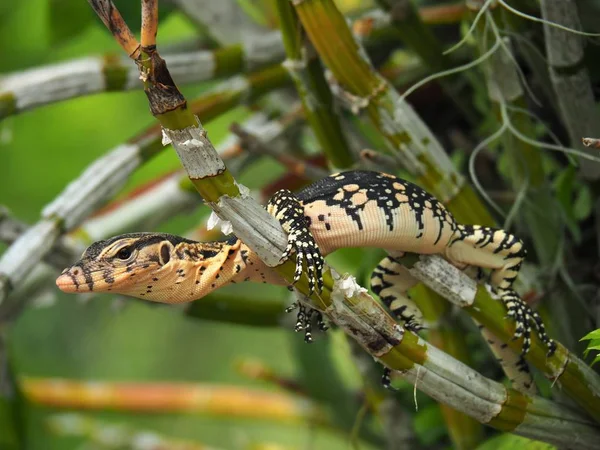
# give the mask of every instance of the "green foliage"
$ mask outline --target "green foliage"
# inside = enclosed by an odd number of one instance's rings
[[[589,333],[580,340],[583,341],[590,340],[584,353],[585,357],[587,357],[591,351],[596,351],[600,352],[600,328]],[[592,366],[600,360],[600,354],[597,354],[594,359],[591,363]]]
[[[487,441],[477,447],[477,450],[511,450],[515,449],[528,450],[556,450],[556,447],[546,443],[529,439],[511,434],[503,434],[487,440]]]

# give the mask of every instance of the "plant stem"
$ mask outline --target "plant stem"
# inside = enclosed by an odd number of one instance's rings
[[[287,59],[284,65],[288,70],[293,79],[302,102],[306,117],[323,151],[333,166],[340,169],[349,168],[353,162],[353,158],[340,124],[339,118],[334,109],[333,97],[324,76],[320,62],[310,47],[304,44],[302,38],[303,32],[294,10],[288,0],[276,0],[284,46],[287,54]]]

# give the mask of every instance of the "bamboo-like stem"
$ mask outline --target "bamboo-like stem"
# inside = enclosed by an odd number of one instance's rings
[[[464,363],[470,365],[471,359],[465,338],[464,328],[450,322],[451,309],[449,304],[443,297],[421,285],[421,289],[412,291],[411,296],[423,314],[423,318],[427,329],[426,337],[430,340],[432,344]],[[446,424],[450,438],[455,448],[463,450],[473,449],[481,442],[484,433],[482,425],[470,417],[441,402],[440,408]]]
[[[123,186],[134,170],[163,149],[160,127],[151,127],[125,144],[119,146],[95,161],[52,202],[43,209],[41,220],[13,243],[0,259],[0,306],[9,293],[50,250],[61,234],[74,228]],[[240,104],[253,101],[268,92],[286,85],[290,82],[285,70],[280,67],[271,67],[246,77],[237,77],[225,83],[191,103],[189,109],[203,120],[208,121]]]
[[[0,119],[45,105],[82,96],[105,92],[134,90],[140,88],[139,70],[128,63],[129,59],[109,54],[98,57],[88,57],[0,76]],[[245,72],[253,72],[283,60],[285,55],[279,32],[270,32],[244,44],[237,44],[214,50],[195,50],[167,54],[165,58],[172,74],[181,85],[223,78]]]
[[[513,340],[515,324],[504,319],[505,313],[504,306],[492,296],[484,286],[479,286],[459,270],[437,256],[426,256],[416,257],[412,255],[404,258],[403,262],[414,276],[435,291],[441,294],[463,309],[504,343],[518,353],[521,348],[521,339]],[[558,349],[552,357],[547,357],[547,347],[540,342],[536,335],[532,335],[532,348],[526,356],[526,360],[543,373],[554,382],[559,384],[563,390],[567,394],[600,423],[600,376],[576,356],[568,351],[565,347],[558,343]]]
[[[195,115],[191,112],[184,97],[177,88],[168,70],[165,62],[155,49],[145,49],[134,58],[140,69],[141,76],[152,113],[161,123],[163,131],[174,147],[196,189],[222,219],[232,222],[237,235],[253,249],[263,261],[272,266],[279,264],[287,244],[287,240],[277,220],[243,194],[233,177],[217,154],[213,146]],[[262,227],[267,232],[258,237],[254,231]],[[114,28],[109,23],[107,27],[115,35]],[[99,3],[112,4],[109,0],[105,0]],[[100,9],[110,9],[107,5]],[[290,273],[286,278],[292,278]]]
[[[326,269],[323,274],[324,282],[323,291],[310,295],[311,306],[322,311],[371,354],[393,370],[401,371],[406,376],[413,379],[422,370],[436,381],[430,384],[427,377],[419,380],[419,387],[435,397],[442,398],[453,407],[495,427],[511,429],[522,435],[538,437],[542,432],[544,440],[563,445],[575,441],[587,445],[591,442],[599,443],[598,432],[584,419],[567,411],[558,411],[552,403],[517,393],[482,377],[459,362],[428,345],[412,333],[404,331],[361,287],[349,289],[346,280],[341,278],[332,270]],[[276,220],[246,195],[242,194],[239,187],[218,156],[195,118],[185,106],[185,100],[176,88],[162,59],[154,53],[146,55],[139,61],[152,111],[162,123],[166,134],[173,144],[194,185],[221,218],[232,222],[236,235],[255,251],[266,264],[277,264],[286,245],[286,237]],[[294,278],[295,263],[288,261],[274,268],[289,282]],[[308,281],[305,274],[295,286],[300,293],[309,294]],[[464,401],[466,395],[473,398],[473,403]],[[533,409],[524,407],[529,401],[534,405]],[[483,401],[477,400],[479,395],[485,395]],[[518,414],[510,414],[515,408]]]
[[[286,422],[326,424],[329,420],[318,406],[304,399],[298,399],[292,395],[262,390],[252,390],[233,385],[170,383],[120,383],[48,378],[21,378],[19,384],[25,398],[32,402],[50,407],[85,409],[100,409],[118,411],[131,411],[151,413],[180,412],[208,414],[212,416],[239,417]]]
[[[28,228],[27,224],[13,217],[6,208],[0,206],[0,242],[10,245],[20,237]],[[56,267],[64,267],[71,263],[74,253],[80,250],[78,247],[68,240],[61,238],[54,245],[50,254],[48,254],[45,260]]]
[[[230,127],[231,131],[240,138],[240,145],[249,152],[271,156],[287,168],[292,173],[303,177],[309,180],[319,180],[329,175],[328,171],[320,167],[314,166],[306,161],[277,150],[272,146],[265,143],[257,136],[250,133],[238,124],[233,123]]]
[[[247,16],[239,5],[236,0],[222,0],[216,1],[194,0],[173,0],[173,3],[183,12],[218,42],[222,45],[228,45],[239,42],[243,42],[247,39],[252,39],[265,33],[265,29],[254,22]]]
[[[306,0],[293,3],[303,26],[321,58],[330,70],[343,91],[341,95],[349,100],[354,111],[359,112],[365,110],[376,127],[386,139],[390,150],[404,155],[405,168],[417,179],[418,183],[441,200],[448,203],[453,212],[461,222],[468,223],[491,224],[493,220],[481,202],[454,167],[445,151],[432,133],[406,102],[397,93],[369,64],[360,48],[354,40],[344,18],[330,0]]]
[[[571,146],[580,148],[592,155],[598,154],[592,149],[586,149],[581,143],[581,137],[600,135],[600,114],[597,108],[588,71],[583,63],[584,53],[582,37],[572,33],[544,24],[544,30],[546,49],[551,78],[556,95],[562,118],[568,132]],[[542,18],[551,23],[557,23],[567,28],[576,29],[581,29],[576,2],[569,0],[541,0],[541,6]],[[600,178],[600,163],[592,161],[586,161],[580,165],[580,173],[587,179],[596,180]]]
[[[111,449],[120,450],[125,448],[151,450],[218,450],[214,447],[188,440],[178,439],[148,430],[139,430],[125,425],[102,421],[91,417],[75,413],[64,413],[51,415],[46,422],[51,432],[59,436],[70,436],[85,438],[87,442],[97,444],[103,449],[107,450]]]
[[[276,0],[284,46],[287,54],[287,59],[284,64],[292,77],[302,102],[306,117],[323,151],[333,166],[340,169],[349,168],[353,162],[353,157],[341,127],[339,118],[334,109],[333,97],[324,76],[320,62],[311,47],[303,44],[303,32],[296,15],[288,0]]]
[[[598,431],[595,425],[589,424],[580,429],[578,424],[587,422],[582,417],[570,412],[565,408],[537,397],[519,393],[500,384],[484,378],[478,373],[409,332],[398,333],[398,327],[390,316],[380,311],[380,307],[372,303],[366,293],[362,292],[344,300],[343,304],[338,303],[339,298],[334,289],[333,303],[327,304],[325,311],[337,323],[343,323],[348,333],[373,355],[379,355],[379,359],[389,367],[398,371],[396,375],[405,378],[429,395],[476,419],[481,422],[497,428],[563,446],[571,439],[583,439],[581,445],[600,446],[599,438],[591,436]],[[354,314],[341,320],[340,315],[346,307],[351,308]],[[494,311],[493,320],[504,326],[501,313]],[[459,284],[457,293],[464,296],[464,284]],[[437,274],[432,277],[439,287],[440,283]],[[446,286],[446,295],[456,286]],[[456,269],[443,261],[449,268]],[[588,399],[594,395],[588,392]],[[585,378],[586,383],[593,380]]]
[[[150,48],[156,46],[156,37],[158,30],[158,0],[141,0],[142,21],[141,22],[141,38],[140,43],[143,48]]]
[[[343,88],[356,98],[355,104],[366,110],[374,124],[387,140],[388,145],[393,151],[404,153],[405,167],[426,189],[448,204],[459,221],[489,224],[492,220],[482,204],[477,205],[477,198],[454,168],[447,155],[434,136],[406,102],[399,97],[393,87],[372,69],[352,37],[343,17],[331,1],[308,1],[293,3],[303,25],[321,57]],[[465,416],[456,415],[450,423],[461,429],[452,434],[458,436],[470,435],[476,439],[480,433],[476,430],[478,426]],[[431,292],[419,299],[419,305],[430,311],[446,311],[443,299]],[[466,354],[463,334],[447,335],[451,340],[445,342],[447,348],[455,352],[455,356]],[[421,49],[427,59],[435,59],[436,50],[425,52],[422,46],[415,43],[418,36],[409,34],[417,52]],[[413,9],[411,16],[417,30],[424,28]],[[431,318],[438,323],[443,321],[440,313]]]

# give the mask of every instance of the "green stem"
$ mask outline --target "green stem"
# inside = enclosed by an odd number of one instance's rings
[[[276,4],[280,20],[280,24],[284,45],[288,58],[285,64],[293,79],[301,99],[306,117],[323,151],[334,167],[340,169],[349,168],[353,163],[353,158],[340,124],[339,118],[334,109],[333,97],[324,76],[323,70],[317,56],[307,56],[311,49],[304,45],[302,41],[302,30],[294,10],[288,0],[277,0]]]

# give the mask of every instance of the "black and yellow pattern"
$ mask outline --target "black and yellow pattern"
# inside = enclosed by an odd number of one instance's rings
[[[350,171],[329,176],[303,189],[296,195],[287,190],[278,191],[268,202],[267,211],[277,218],[288,235],[288,244],[282,257],[282,262],[295,253],[296,268],[294,282],[298,281],[305,269],[308,276],[310,292],[322,290],[324,256],[340,248],[351,247],[379,247],[390,253],[374,271],[371,283],[373,289],[409,329],[418,330],[422,325],[422,316],[406,292],[417,282],[396,257],[404,252],[423,254],[438,254],[457,267],[472,266],[490,269],[490,285],[508,308],[508,316],[517,322],[515,338],[524,337],[523,354],[529,350],[532,326],[546,345],[551,355],[557,347],[545,332],[544,325],[539,315],[520,299],[512,287],[526,254],[522,241],[503,230],[473,225],[460,225],[441,203],[418,186],[389,174],[366,171]],[[243,243],[235,238],[223,242],[199,243],[175,236],[156,233],[138,233],[119,236],[93,244],[76,264],[63,272],[57,283],[66,292],[111,291],[159,302],[175,303],[196,300],[225,284],[248,281],[276,284],[288,284],[272,268],[268,267]],[[299,328],[305,329],[308,341],[312,340],[310,332],[310,313],[300,308]]]

